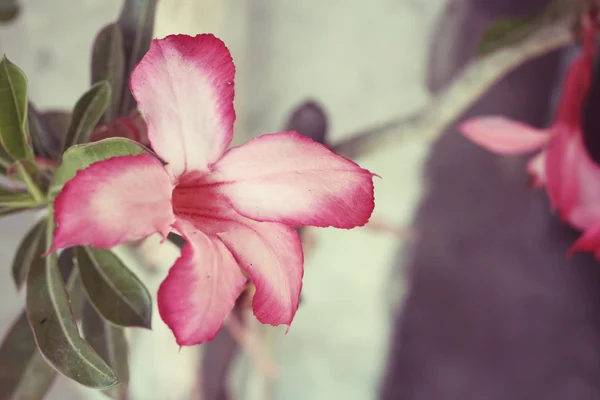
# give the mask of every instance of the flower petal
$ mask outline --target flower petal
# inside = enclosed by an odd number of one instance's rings
[[[549,138],[547,132],[535,128],[523,123],[500,116],[486,116],[467,120],[460,125],[460,131],[468,138],[476,144],[494,153],[507,154],[520,154],[530,152],[540,148],[546,143]]]
[[[192,221],[195,227],[209,235],[217,235],[232,253],[241,268],[247,272],[256,287],[253,303],[254,314],[261,322],[275,325],[291,323],[297,309],[303,274],[303,255],[302,246],[297,231],[290,227],[277,223],[253,221],[238,214],[229,207],[227,200],[223,198],[211,186],[193,190],[177,188],[174,192],[174,208],[178,216]]]
[[[235,68],[229,51],[223,42],[209,33],[192,37],[187,35],[172,35],[152,42],[150,49],[132,73],[130,84],[132,92],[144,114],[148,125],[148,135],[154,151],[166,162],[173,176],[179,176],[185,172],[196,170],[206,170],[208,166],[219,158],[231,142],[235,117],[233,105]]]
[[[179,346],[189,346],[204,343],[213,339],[221,328],[226,317],[232,309],[247,280],[242,273],[235,259],[219,238],[202,233],[188,223],[178,222],[175,227],[186,237],[188,243],[183,247],[181,256],[171,268],[167,277],[160,286],[158,293],[158,306],[161,317],[173,332]]]
[[[168,175],[159,160],[148,154],[116,157],[95,163],[83,170],[78,171],[75,177],[66,184],[55,201],[54,208],[56,226],[52,250],[78,245],[90,245],[100,248],[110,248],[120,243],[142,238],[158,231],[166,236],[170,230],[170,226],[175,220],[171,205],[172,185]]]
[[[264,135],[254,139],[242,146],[230,149],[212,168],[214,172],[208,176],[208,182],[216,185],[219,191],[227,197],[236,211],[253,220],[277,222],[294,226],[302,226],[309,225],[323,227],[351,228],[364,225],[369,219],[374,207],[373,174],[354,163],[332,152],[324,146],[295,132],[287,132],[276,134]]]
[[[290,325],[297,311],[299,297],[302,285],[303,269],[303,255],[302,246],[297,231],[290,227],[277,223],[247,221],[247,224],[240,224],[218,235],[232,253],[241,267],[249,276],[256,289],[253,299],[252,304],[254,314],[260,322],[276,326],[282,324]]]
[[[568,252],[569,257],[576,252],[590,252],[597,253],[600,249],[600,222],[585,231],[571,247]]]
[[[546,167],[547,189],[552,206],[559,210],[562,217],[566,219],[576,206],[579,198],[579,177],[580,163],[582,158],[587,156],[586,152],[581,141],[580,134],[571,131],[570,127],[563,125],[557,125],[553,128],[555,132],[552,136],[547,147],[545,169]]]
[[[531,159],[527,164],[527,170],[531,178],[531,183],[533,187],[538,188],[544,187],[546,183],[546,173],[545,169],[546,155],[546,151],[542,151]]]

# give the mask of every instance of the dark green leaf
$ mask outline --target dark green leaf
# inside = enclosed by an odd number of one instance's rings
[[[129,381],[128,347],[124,329],[119,327],[114,326],[104,320],[90,303],[84,301],[82,320],[82,328],[85,339],[115,372],[119,380],[119,385],[103,393],[117,399],[123,399],[126,392]]]
[[[129,89],[129,77],[132,71],[148,50],[152,39],[154,22],[157,0],[125,0],[124,4],[119,17],[118,23],[123,34],[123,42],[125,58],[125,79],[123,93],[120,108],[120,115],[125,116],[137,106]]]
[[[25,236],[19,246],[12,263],[12,275],[17,289],[20,289],[22,285],[25,281],[28,273],[33,262],[42,256],[42,252],[40,252],[39,242],[45,233],[45,220],[43,219],[31,228]]]
[[[56,373],[43,358],[37,348],[25,311],[23,311],[7,333],[0,348],[0,400],[8,400],[27,399],[31,400],[42,399],[56,377]]]
[[[61,276],[66,283],[72,310],[76,319],[81,319],[82,313],[82,309],[85,298],[85,293],[77,270],[75,267],[75,259],[74,248],[69,248],[64,250],[63,250],[58,259],[58,265]]]
[[[108,250],[89,247],[78,247],[75,251],[81,279],[88,297],[98,312],[107,320],[116,325],[126,327],[138,327],[151,328],[152,305],[151,295],[143,284],[122,262],[112,251]]]
[[[125,62],[123,46],[123,38],[120,26],[115,23],[106,26],[101,30],[97,36],[93,46],[91,72],[92,79],[92,83],[99,82],[105,80],[110,84],[111,90],[111,97],[110,104],[102,119],[103,123],[114,119],[118,116],[119,104],[123,88],[123,83],[125,71]]]
[[[21,69],[4,57],[0,62],[0,139],[3,147],[13,160],[33,159],[33,152],[29,142],[29,134],[27,128],[27,78]]]
[[[20,7],[17,0],[0,0],[0,22],[7,22],[12,20],[18,16],[20,12]]]
[[[0,174],[5,175],[6,175],[8,170],[13,163],[12,159],[0,145]]]
[[[45,197],[40,188],[40,183],[37,168],[34,162],[27,160],[15,162],[10,168],[8,172],[8,176],[15,180],[24,183],[28,190],[29,197],[33,199],[31,202],[26,202],[25,206],[32,206],[44,202]]]
[[[142,154],[147,151],[144,147],[137,143],[128,139],[120,138],[109,138],[97,142],[86,144],[73,146],[66,151],[63,155],[62,163],[56,171],[50,187],[50,192],[51,196],[57,195],[65,183],[74,177],[77,171],[86,168],[93,163],[117,156],[134,155]]]
[[[0,400],[33,400],[42,399],[56,375],[55,371],[44,359],[37,348],[27,317],[24,311],[8,333],[0,349]],[[83,304],[82,289],[72,258],[69,263],[68,253],[73,254],[68,248],[60,255],[59,262],[61,276],[68,290],[73,308],[80,310]],[[46,221],[42,220],[39,225],[45,225]],[[45,235],[45,230],[41,233]],[[41,254],[36,255],[41,258]]]
[[[118,381],[114,373],[110,368],[81,337],[69,303],[69,299],[57,263],[56,252],[43,259],[39,259],[32,265],[28,276],[27,287],[26,307],[30,325],[34,333],[38,347],[48,362],[61,373],[81,384],[92,388],[107,389],[116,385]],[[40,241],[40,251],[47,248],[46,244],[52,236],[53,224],[49,223],[46,238]]]
[[[104,80],[93,85],[77,102],[73,110],[71,121],[62,149],[64,151],[71,146],[75,144],[88,143],[90,134],[106,110],[110,101],[111,91],[110,84]]]
[[[28,109],[28,121],[29,131],[31,136],[34,153],[39,156],[54,160],[58,159],[60,155],[62,135],[55,134],[45,122],[43,117],[31,102],[29,102]]]
[[[0,187],[0,207],[17,208],[29,207],[33,207],[39,204],[28,192],[19,192],[11,191],[7,189]]]

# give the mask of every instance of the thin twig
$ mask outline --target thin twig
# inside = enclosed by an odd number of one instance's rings
[[[507,74],[526,62],[564,46],[572,42],[572,18],[565,17],[541,28],[518,44],[498,50],[486,56],[473,60],[448,86],[435,96],[430,104],[414,114],[393,120],[387,123],[366,131],[360,132],[332,146],[333,150],[339,154],[351,158],[361,156],[390,146],[410,137],[419,137],[429,140],[434,140],[453,122],[486,92],[490,87]]]

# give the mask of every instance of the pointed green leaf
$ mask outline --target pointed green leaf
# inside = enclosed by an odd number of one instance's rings
[[[56,372],[45,360],[37,348],[25,310],[9,331],[0,349],[0,400],[33,400],[42,399],[56,376]],[[78,275],[71,256],[70,263],[67,249],[60,255],[59,262],[61,276],[68,290],[73,308],[80,310],[84,299],[81,284],[77,279]],[[45,225],[46,220],[42,220],[40,224]],[[45,230],[42,226],[42,234],[45,234]],[[36,255],[41,258],[41,254]]]
[[[52,160],[57,160],[60,155],[60,149],[62,135],[56,135],[45,122],[42,115],[30,101],[28,107],[28,125],[34,151],[35,154]]]
[[[81,319],[83,304],[85,300],[85,294],[78,272],[77,268],[75,268],[75,255],[73,247],[63,250],[58,258],[58,266],[61,275],[66,284],[73,314],[77,320]]]
[[[103,123],[114,119],[118,116],[119,104],[123,88],[123,83],[125,71],[125,60],[123,46],[123,38],[120,26],[116,22],[103,28],[98,34],[94,43],[92,55],[92,62],[91,69],[92,83],[100,82],[104,80],[108,82],[111,88],[111,97],[110,104],[102,119]]]
[[[101,317],[90,303],[84,301],[82,320],[82,328],[85,339],[115,372],[119,380],[119,384],[115,387],[103,393],[117,399],[122,399],[127,391],[129,380],[128,347],[124,329],[110,324]]]
[[[120,110],[120,115],[126,115],[137,106],[129,89],[129,77],[134,68],[146,53],[149,49],[152,38],[157,0],[125,0],[124,4],[117,22],[121,28],[123,35],[123,42],[125,58],[125,79]]]
[[[23,207],[28,208],[37,206],[39,204],[29,193],[25,192],[14,192],[1,188],[0,189],[0,207],[15,208],[21,208]]]
[[[27,281],[27,287],[26,306],[29,322],[34,334],[38,347],[48,362],[59,372],[81,384],[92,388],[107,389],[116,385],[118,381],[114,373],[110,368],[81,337],[71,309],[68,296],[57,263],[56,252],[43,259],[39,258],[31,267]],[[48,223],[48,230],[45,240],[40,241],[40,252],[47,248],[47,244],[52,237],[53,223]]]
[[[13,163],[12,159],[4,149],[0,146],[0,174],[5,175],[6,175],[8,170]]]
[[[35,399],[42,399],[56,377],[56,373],[43,358],[37,349],[33,334],[29,325],[26,312],[23,311],[7,333],[0,348],[0,400]]]
[[[78,247],[75,251],[81,279],[89,299],[100,315],[115,325],[126,327],[138,327],[151,328],[152,305],[151,295],[143,284],[123,263],[112,251],[108,250],[89,247]]]
[[[29,142],[29,134],[27,128],[27,89],[28,85],[26,76],[21,69],[4,57],[0,62],[0,140],[3,147],[13,160],[33,159],[33,152]]]
[[[8,172],[8,176],[16,180],[24,183],[28,190],[30,197],[33,198],[33,205],[41,203],[45,201],[45,196],[40,188],[40,182],[36,165],[32,161],[26,160],[21,161],[16,161],[10,168]],[[29,204],[25,204],[26,207]]]
[[[88,143],[90,134],[99,121],[109,105],[111,93],[110,84],[104,80],[93,85],[77,102],[73,110],[70,126],[63,144],[63,151],[75,144]]]
[[[42,220],[31,228],[24,237],[18,248],[12,263],[12,276],[17,289],[21,288],[27,277],[30,267],[34,261],[42,256],[42,253],[38,251],[40,250],[39,243],[45,233],[45,220]]]
[[[139,144],[131,140],[122,138],[109,138],[97,142],[73,146],[68,149],[63,155],[62,163],[56,171],[50,186],[50,195],[55,196],[59,193],[65,183],[74,177],[77,171],[86,168],[93,163],[107,159],[112,157],[130,155],[138,155],[147,152],[145,148]]]

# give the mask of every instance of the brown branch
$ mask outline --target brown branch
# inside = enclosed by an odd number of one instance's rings
[[[486,92],[490,87],[507,74],[526,62],[564,46],[572,42],[572,19],[565,17],[536,31],[519,43],[512,46],[503,48],[483,57],[473,60],[449,85],[433,98],[432,102],[421,110],[409,116],[395,119],[387,123],[353,135],[349,139],[343,140],[332,146],[333,150],[339,154],[351,158],[360,156],[397,144],[406,138],[421,137],[427,140],[434,140],[453,122]]]

